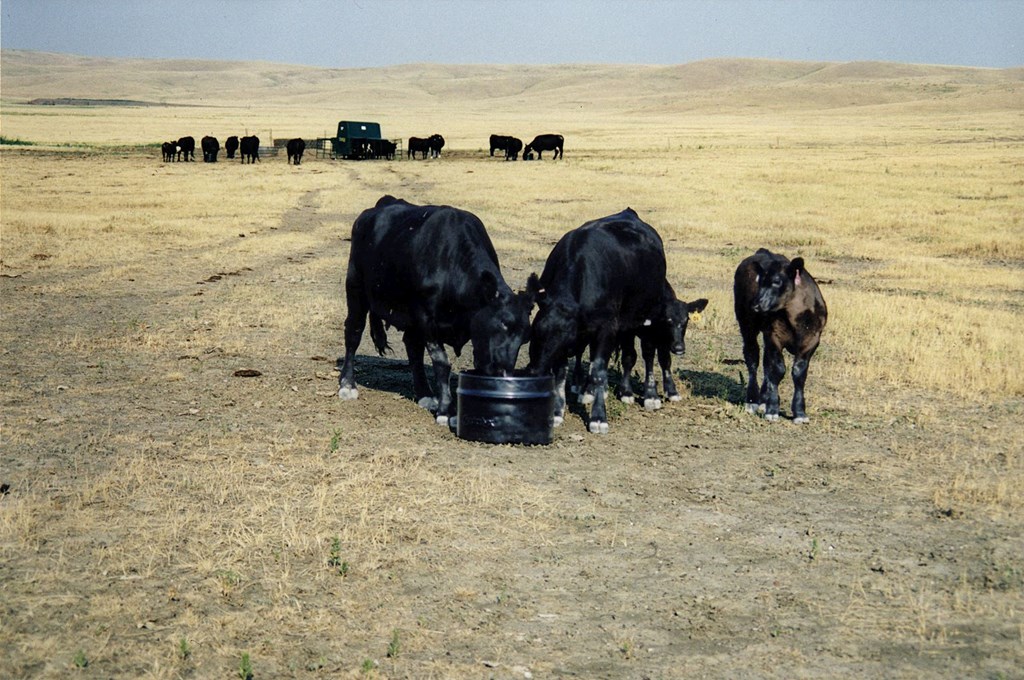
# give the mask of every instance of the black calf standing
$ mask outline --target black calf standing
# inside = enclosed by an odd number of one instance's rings
[[[779,416],[779,401],[778,386],[785,374],[784,349],[794,356],[792,371],[794,394],[792,402],[793,422],[798,423],[810,422],[805,409],[804,389],[809,363],[819,344],[821,333],[827,321],[827,308],[818,286],[804,267],[803,258],[789,259],[763,248],[741,262],[735,273],[734,286],[735,312],[743,340],[743,352],[748,374],[746,401],[748,412],[763,412],[766,420],[775,421]],[[759,390],[757,384],[759,353],[758,334],[764,337],[764,381]]]

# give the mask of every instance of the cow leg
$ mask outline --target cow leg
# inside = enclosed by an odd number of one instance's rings
[[[756,331],[752,333],[743,332],[742,336],[743,340],[743,354],[748,374],[745,409],[749,413],[756,413],[763,405],[758,385],[757,375],[760,362],[760,348]]]
[[[801,356],[795,358],[791,371],[792,378],[794,383],[794,393],[792,402],[793,422],[799,424],[809,423],[809,418],[806,413],[804,390],[810,360],[814,353],[816,347]]]
[[[451,413],[452,401],[450,385],[451,366],[446,351],[441,343],[427,343],[426,347],[432,360],[437,388],[436,392],[439,396],[435,414],[437,425],[448,425],[450,415],[455,415]]]
[[[654,370],[655,348],[654,344],[647,340],[641,340],[641,349],[644,361],[645,369],[645,375],[644,408],[648,411],[654,411],[662,408],[662,400],[658,397],[657,388],[656,375]]]
[[[769,421],[776,421],[779,417],[779,394],[778,387],[785,374],[785,362],[780,348],[776,347],[774,343],[766,339],[764,351],[764,359],[763,363],[765,378],[761,396],[765,409],[764,418]]]
[[[427,379],[424,366],[424,357],[425,345],[422,339],[416,334],[412,332],[406,332],[403,336],[403,342],[405,346],[409,365],[412,373],[414,390],[414,399],[419,406],[433,412],[437,411],[437,401]]]
[[[681,401],[682,397],[679,394],[674,381],[672,373],[672,355],[670,350],[667,346],[658,348],[658,359],[662,372],[662,376],[663,388],[667,399],[672,402]]]
[[[607,373],[608,353],[603,346],[602,351],[591,354],[591,387],[594,399],[591,409],[588,429],[591,433],[600,434],[606,434],[609,429],[607,420],[606,401],[605,403],[608,382]],[[607,346],[607,342],[602,344]]]
[[[569,391],[578,395],[578,400],[582,403],[590,403],[586,400],[589,388],[588,379],[583,372],[582,349],[575,355],[574,369],[572,375],[572,380],[569,386]]]
[[[338,397],[344,400],[354,400],[358,398],[358,389],[354,376],[354,357],[363,333],[367,316],[367,307],[364,303],[355,286],[346,285],[348,313],[344,324],[345,332],[345,354],[343,364],[340,370]]]
[[[635,403],[635,396],[632,389],[632,383],[631,379],[633,370],[636,364],[637,356],[634,337],[630,336],[628,339],[624,339],[620,344],[620,353],[622,377],[619,387],[619,397],[620,401],[627,404],[631,404]]]

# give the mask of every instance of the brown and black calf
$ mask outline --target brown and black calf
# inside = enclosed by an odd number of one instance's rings
[[[778,387],[785,374],[784,349],[795,357],[791,371],[794,384],[792,410],[794,423],[807,423],[804,390],[809,363],[817,348],[827,319],[827,307],[819,288],[804,266],[803,258],[790,259],[763,248],[741,262],[735,273],[734,286],[735,312],[743,342],[743,352],[748,374],[746,406],[748,412],[762,412],[766,420],[774,421],[779,419],[779,398]],[[764,381],[758,390],[757,375],[759,360],[758,335],[763,336],[765,346],[763,358]]]

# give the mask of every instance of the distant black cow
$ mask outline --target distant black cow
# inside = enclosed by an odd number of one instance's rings
[[[229,136],[225,143],[225,150],[228,159],[234,159],[235,154],[239,147],[239,138],[236,136]]]
[[[300,138],[293,138],[287,142],[286,148],[287,150],[288,162],[293,162],[295,166],[301,164],[301,160],[305,149],[305,141]]]
[[[510,137],[505,148],[506,155],[505,156],[505,160],[517,160],[520,152],[523,148],[523,141],[515,137]]]
[[[354,399],[359,395],[354,374],[354,358],[369,314],[370,336],[380,355],[389,350],[385,324],[404,331],[403,339],[413,377],[415,399],[419,405],[434,411],[438,424],[446,424],[451,411],[450,366],[444,345],[452,346],[457,356],[468,341],[472,341],[474,367],[486,375],[510,374],[520,348],[528,339],[530,314],[536,294],[536,276],[531,276],[527,292],[513,293],[502,276],[496,254],[482,222],[474,214],[447,206],[417,206],[391,196],[383,196],[373,208],[363,211],[353,225],[346,285],[345,357],[339,380],[339,398]],[[424,368],[424,348],[431,354],[437,386],[437,396],[428,384]]]
[[[410,137],[408,141],[407,157],[415,159],[417,153],[422,153],[422,156],[425,160],[431,152],[430,139],[426,138]]]
[[[441,134],[433,134],[428,140],[431,158],[439,158],[441,154],[441,151],[445,145],[445,140]]]
[[[245,136],[240,139],[240,148],[241,160],[243,164],[247,161],[251,164],[260,160],[259,155],[259,147],[260,141],[257,136]]]
[[[191,136],[186,136],[177,140],[178,154],[178,160],[190,161],[194,161],[195,139]]]
[[[508,142],[514,138],[506,135],[498,135],[492,134],[489,138],[490,156],[493,157],[496,150],[504,151],[507,153]]]
[[[793,420],[796,424],[809,422],[805,407],[804,389],[809,363],[819,344],[821,334],[827,320],[827,308],[817,284],[804,267],[803,257],[792,260],[763,248],[741,262],[735,273],[734,284],[735,312],[743,342],[743,352],[748,374],[746,408],[748,412],[763,412],[766,420],[778,420],[780,403],[778,386],[785,374],[784,349],[794,356],[792,371],[794,393],[792,403]],[[759,360],[758,335],[764,338],[764,381],[759,391],[756,383]]]
[[[682,350],[687,317],[678,311],[690,305],[679,301],[667,280],[664,250],[661,237],[630,208],[623,212],[589,222],[563,236],[549,255],[540,279],[540,309],[533,322],[528,372],[534,375],[554,374],[559,387],[556,402],[555,423],[561,423],[564,415],[566,365],[570,356],[577,356],[589,346],[591,365],[589,384],[593,399],[588,429],[594,433],[607,433],[608,427],[605,400],[608,382],[607,367],[611,354],[627,338],[640,334],[645,327],[665,328],[673,351]]]
[[[177,145],[176,141],[171,141],[162,143],[162,156],[164,162],[171,162],[175,161],[177,153]]]
[[[562,135],[552,134],[537,135],[525,148],[524,153],[524,160],[527,160],[528,154],[532,159],[532,152],[536,151],[538,160],[542,159],[542,151],[554,150],[553,159],[561,158],[563,153],[564,139]]]
[[[392,141],[384,139],[379,140],[379,147],[377,153],[377,157],[381,157],[390,160],[394,159],[397,149],[397,145]]]
[[[218,153],[220,148],[219,142],[215,137],[209,136],[204,136],[201,140],[201,146],[203,153],[204,162],[216,162]]]

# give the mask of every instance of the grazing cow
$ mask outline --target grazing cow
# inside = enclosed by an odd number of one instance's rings
[[[429,148],[431,157],[436,158],[440,157],[442,148],[445,146],[445,141],[442,135],[439,134],[435,134],[428,138]]]
[[[426,159],[431,152],[430,139],[426,138],[410,137],[408,143],[407,156],[410,158],[415,159],[417,153],[422,153],[424,159]]]
[[[779,418],[779,399],[778,386],[785,374],[784,349],[794,356],[792,375],[794,386],[792,409],[794,423],[807,423],[804,390],[809,363],[819,344],[821,334],[827,319],[827,307],[819,288],[804,266],[803,258],[790,259],[762,248],[753,255],[743,260],[736,270],[734,281],[735,312],[743,342],[743,353],[748,373],[746,408],[748,412],[763,412],[766,420],[775,421]],[[759,391],[757,384],[759,353],[758,335],[763,335],[764,349],[763,361],[764,381]]]
[[[489,154],[492,158],[496,150],[506,151],[508,143],[512,138],[511,136],[490,134],[489,139],[489,144],[490,150]]]
[[[240,148],[241,160],[243,164],[247,161],[251,164],[260,160],[259,155],[259,147],[260,141],[257,136],[245,136],[240,139]]]
[[[229,136],[225,143],[225,150],[228,159],[234,159],[235,154],[239,147],[239,138],[236,136]]]
[[[191,136],[186,136],[181,138],[177,141],[178,153],[178,160],[190,161],[194,161],[195,139]]]
[[[388,160],[393,160],[397,149],[397,143],[384,139],[379,140],[379,147],[377,151],[377,157],[382,157]]]
[[[563,154],[564,139],[562,135],[552,134],[537,135],[525,148],[524,153],[524,160],[532,159],[532,152],[536,151],[538,160],[542,160],[542,152],[550,150],[554,152],[553,159],[561,158]]]
[[[505,150],[506,151],[505,160],[518,160],[518,156],[523,147],[523,141],[514,137],[510,137]]]
[[[175,161],[177,153],[177,143],[173,141],[162,143],[162,150],[163,162],[171,162]]]
[[[527,291],[514,294],[502,276],[496,254],[482,222],[471,213],[448,206],[418,206],[388,195],[381,198],[374,207],[362,212],[354,222],[346,283],[345,355],[339,378],[339,398],[354,399],[359,395],[354,374],[354,358],[369,314],[370,336],[380,355],[389,350],[385,325],[401,330],[413,378],[415,400],[421,406],[435,412],[438,424],[447,424],[452,407],[449,360],[444,345],[452,346],[457,356],[468,341],[472,341],[474,368],[486,375],[511,374],[520,348],[529,339],[529,318],[537,292],[537,275],[531,275]],[[431,354],[437,386],[436,397],[424,371],[424,348]]]
[[[591,363],[590,384],[593,400],[589,421],[590,433],[607,433],[608,427],[605,400],[608,379],[607,366],[612,353],[626,338],[643,332],[644,327],[667,328],[672,351],[681,351],[687,316],[676,312],[681,304],[666,278],[666,262],[661,237],[630,208],[619,213],[588,222],[563,236],[549,255],[540,279],[540,309],[533,322],[528,372],[533,375],[555,374],[559,388],[556,396],[555,423],[561,423],[564,417],[566,364],[570,356],[577,356],[589,346]]]
[[[287,142],[286,148],[287,150],[288,162],[293,162],[295,166],[301,164],[301,160],[305,149],[305,141],[300,138],[293,138]]]
[[[220,148],[219,142],[215,137],[209,136],[204,136],[201,140],[201,146],[203,153],[204,162],[216,162],[218,153]]]

